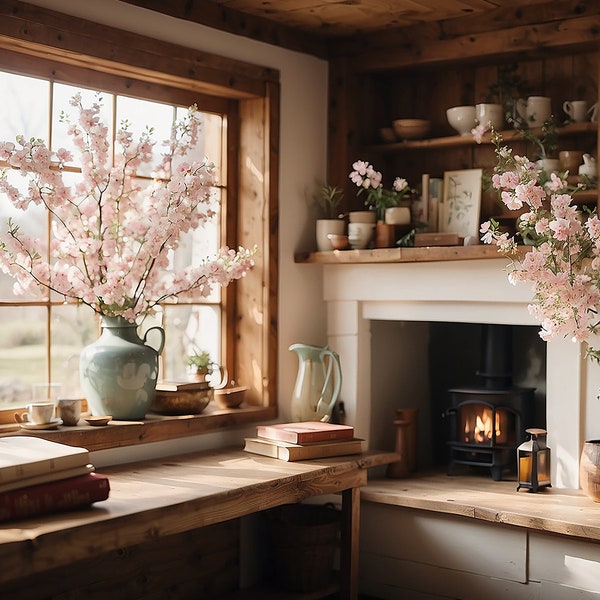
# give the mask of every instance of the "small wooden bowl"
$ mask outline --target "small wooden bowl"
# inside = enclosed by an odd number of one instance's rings
[[[248,387],[244,386],[237,386],[235,387],[228,387],[214,390],[215,398],[219,405],[223,408],[236,408],[240,406],[244,399]]]
[[[340,234],[333,234],[331,233],[327,236],[330,241],[334,250],[342,250],[348,248],[349,244],[349,239],[348,235]]]
[[[89,425],[94,426],[104,426],[108,424],[112,420],[112,416],[87,416],[83,418]]]

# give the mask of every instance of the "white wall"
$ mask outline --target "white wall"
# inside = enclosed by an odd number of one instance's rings
[[[297,357],[286,349],[293,343],[299,342],[326,345],[326,312],[322,297],[321,269],[293,263],[294,252],[315,248],[313,218],[306,194],[316,182],[326,179],[327,128],[327,62],[317,58],[215,30],[113,0],[31,0],[33,4],[135,33],[230,58],[280,70],[281,83],[281,113],[279,215],[279,352],[278,395],[282,419],[289,417],[289,404],[297,370]]]

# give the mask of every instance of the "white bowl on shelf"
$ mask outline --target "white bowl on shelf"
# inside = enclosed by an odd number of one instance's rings
[[[458,106],[447,109],[447,118],[450,125],[462,136],[470,134],[472,129],[477,125],[476,116],[476,111],[475,106]]]

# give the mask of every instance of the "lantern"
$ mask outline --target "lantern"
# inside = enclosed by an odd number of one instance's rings
[[[521,444],[517,449],[517,463],[518,483],[517,492],[522,488],[527,488],[531,492],[537,492],[539,488],[547,487],[551,487],[550,476],[550,450],[546,445],[546,438],[547,430],[535,428],[530,428],[525,431],[529,435],[529,439]]]

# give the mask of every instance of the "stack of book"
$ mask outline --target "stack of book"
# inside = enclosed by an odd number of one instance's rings
[[[245,451],[286,461],[294,461],[357,454],[361,453],[363,440],[354,437],[354,430],[352,426],[310,421],[268,425],[261,425],[257,427],[257,436],[252,438],[245,438]]]
[[[40,438],[27,436],[9,436],[0,438],[0,522],[59,512],[84,507],[108,498],[110,488],[107,476],[96,474],[87,449],[65,445]]]

